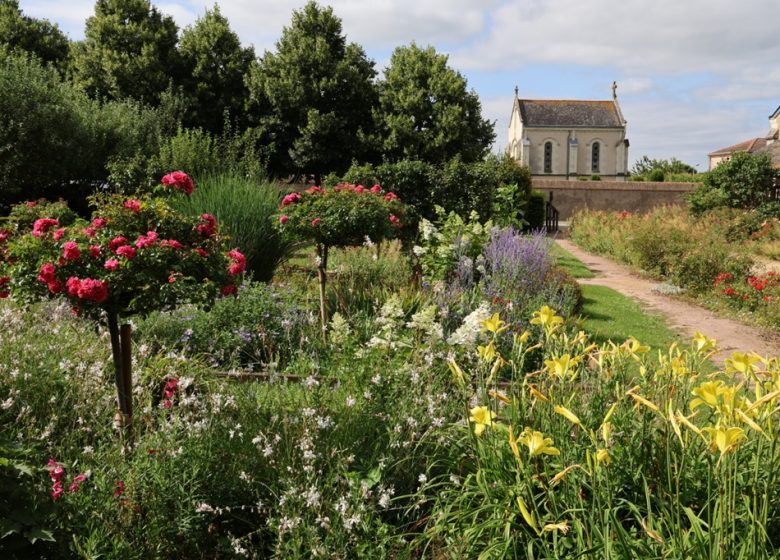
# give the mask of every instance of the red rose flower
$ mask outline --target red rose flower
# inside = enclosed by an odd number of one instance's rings
[[[107,224],[107,220],[103,218],[98,217],[93,220],[91,226],[95,229],[99,229],[103,227]]]
[[[65,232],[65,228],[58,228],[53,234],[53,238],[55,241],[59,241],[63,236]]]
[[[222,288],[221,292],[223,296],[226,296],[233,295],[237,294],[237,289],[235,285],[227,285]]]
[[[82,280],[81,281],[78,290],[78,297],[82,299],[89,300],[99,303],[103,303],[108,297],[108,282],[97,280],[87,278]]]
[[[10,293],[6,287],[10,282],[11,278],[6,276],[4,277],[0,277],[0,299],[4,299],[9,297]]]
[[[230,251],[229,250],[228,255],[233,262],[229,267],[228,272],[232,275],[236,275],[240,274],[245,271],[246,267],[246,258],[238,249],[234,249]]]
[[[117,248],[115,252],[117,255],[125,257],[127,260],[131,260],[136,257],[137,252],[135,248],[129,245],[124,245]]]
[[[164,176],[160,181],[167,186],[172,186],[187,195],[191,195],[195,188],[194,183],[190,177],[185,173],[181,171],[175,171]]]
[[[279,222],[283,225],[287,223],[289,219],[290,218],[286,215],[281,215],[279,219]]]
[[[80,257],[81,253],[76,242],[72,241],[67,241],[63,246],[63,258],[70,260],[75,260]]]
[[[73,276],[67,279],[66,285],[68,293],[71,297],[78,297],[78,293],[80,286],[81,282],[79,278]]]
[[[197,226],[196,229],[201,235],[205,237],[209,237],[214,236],[216,232],[217,220],[210,214],[202,214],[201,217],[202,223]]]
[[[142,235],[138,237],[134,245],[139,249],[151,246],[155,243],[158,238],[158,234],[153,231],[148,231],[146,235]]]
[[[297,193],[291,193],[287,195],[282,199],[282,206],[284,207],[301,201],[301,196]]]
[[[182,245],[179,241],[170,239],[168,239],[160,241],[160,246],[166,247],[170,247],[176,250],[180,250],[182,249]]]
[[[204,258],[205,258],[208,256],[208,252],[202,248],[199,247],[194,249],[195,252],[199,254],[198,255]]]
[[[47,283],[54,281],[55,279],[56,268],[54,264],[50,263],[46,263],[41,266],[39,271],[38,280],[42,282]]]
[[[399,197],[392,192],[388,192],[384,197],[384,200],[388,202],[400,200]]]
[[[47,286],[49,290],[52,294],[57,294],[63,291],[63,286],[61,281],[55,279],[47,283]]]
[[[49,218],[42,218],[35,221],[33,227],[32,233],[34,237],[39,237],[43,235],[52,228],[58,226],[59,224],[58,220]]]
[[[315,217],[311,222],[311,226],[313,227],[317,227],[321,221],[321,218],[319,217]]]
[[[119,261],[115,259],[108,259],[104,264],[104,269],[108,270],[109,271],[114,271],[118,269],[120,265]]]
[[[371,193],[377,194],[381,193],[382,189],[382,188],[380,185],[376,184],[372,186],[370,190]]]
[[[130,210],[134,213],[140,213],[141,209],[141,202],[136,199],[129,199],[124,202],[123,207]]]
[[[122,246],[127,242],[126,238],[122,236],[118,236],[113,239],[109,242],[109,246],[108,246],[110,251],[115,253],[118,247]]]
[[[393,215],[395,214],[390,214],[389,216],[389,220],[392,224],[392,225],[396,227],[400,227],[401,223],[397,216]]]
[[[91,257],[96,258],[100,256],[102,250],[101,246],[97,245],[94,245],[89,247],[89,252]]]

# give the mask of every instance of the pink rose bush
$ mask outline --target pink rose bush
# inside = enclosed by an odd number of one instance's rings
[[[20,222],[13,233],[4,230],[0,239],[0,298],[15,294],[30,300],[48,297],[66,297],[77,312],[98,318],[106,311],[122,316],[172,308],[182,302],[207,303],[222,294],[235,294],[246,268],[246,259],[238,249],[227,250],[216,220],[212,216],[188,217],[175,212],[164,199],[150,196],[127,199],[118,195],[105,195],[92,199],[95,210],[90,222],[66,219],[64,227],[59,218],[44,216],[48,206],[44,201],[32,207],[24,206],[26,212],[38,212],[26,219],[27,229]],[[182,172],[169,174],[169,184],[186,194],[194,188],[191,180]]]
[[[282,199],[278,221],[278,226],[282,232],[298,239],[307,240],[330,247],[358,246],[364,243],[366,236],[375,241],[379,241],[397,236],[399,231],[406,223],[407,209],[394,193],[384,191],[380,185],[374,185],[368,189],[362,185],[340,184],[330,188],[312,187],[301,193],[296,192],[288,194]]]

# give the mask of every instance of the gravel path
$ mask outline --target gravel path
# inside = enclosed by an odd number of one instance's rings
[[[731,319],[721,317],[708,310],[659,293],[654,290],[658,283],[639,277],[624,266],[605,258],[587,252],[565,239],[556,239],[557,243],[584,263],[596,276],[590,279],[577,279],[581,284],[600,285],[611,288],[639,302],[650,311],[663,316],[671,327],[689,338],[697,331],[717,340],[720,351],[712,359],[719,365],[735,351],[754,351],[763,356],[780,356],[780,333],[770,335]]]

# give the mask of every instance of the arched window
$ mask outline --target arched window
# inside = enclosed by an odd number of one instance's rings
[[[592,172],[598,173],[600,168],[600,142],[593,142],[592,147]]]
[[[552,173],[552,142],[549,141],[544,144],[544,173]]]

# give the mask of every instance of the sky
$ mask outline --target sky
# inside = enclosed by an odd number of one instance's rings
[[[619,101],[627,123],[631,163],[645,154],[652,158],[677,158],[706,171],[709,152],[767,133],[769,116],[780,104],[780,36],[777,25],[777,0],[589,0],[334,0],[326,3],[342,21],[347,40],[361,44],[380,72],[388,65],[393,48],[415,42],[448,55],[450,66],[462,73],[481,100],[484,117],[496,122],[495,152],[506,148],[509,119],[516,85],[523,99],[610,99],[612,80],[617,81]],[[258,55],[272,49],[293,12],[305,5],[305,0],[219,0],[219,7],[245,45],[253,45]],[[85,21],[93,12],[94,0],[20,0],[20,6],[27,16],[50,19],[73,40],[83,39]],[[154,6],[173,17],[181,29],[194,23],[215,1],[187,0],[159,0]]]

